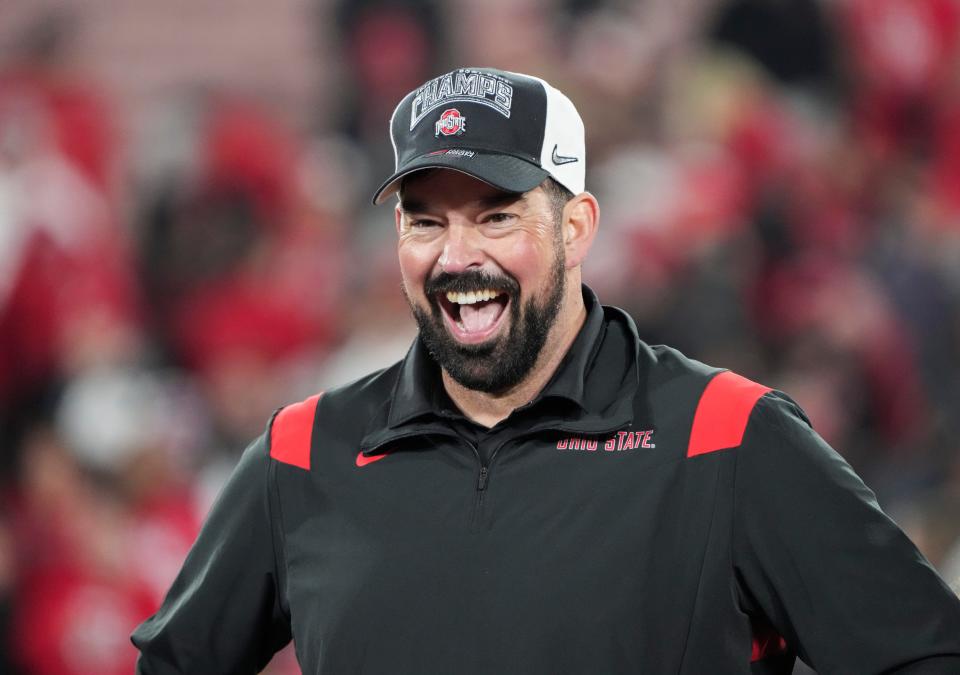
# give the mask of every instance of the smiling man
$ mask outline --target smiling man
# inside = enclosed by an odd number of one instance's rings
[[[575,197],[552,179],[545,179],[542,185],[525,193],[506,192],[458,171],[422,169],[406,179],[396,216],[403,287],[419,327],[421,341],[440,366],[445,389],[469,418],[490,427],[536,395],[556,369],[582,325],[586,315],[580,284],[580,265],[596,230],[598,208],[592,195],[583,192]]]
[[[396,194],[395,220],[403,288],[420,332],[404,360],[356,382],[282,409],[245,453],[159,611],[134,632],[140,674],[255,672],[292,638],[304,673],[413,674],[788,674],[798,655],[822,673],[960,673],[960,603],[845,462],[811,428],[803,412],[783,393],[640,340],[631,317],[603,304],[581,282],[581,267],[598,229],[599,207],[585,187],[584,127],[570,99],[540,79],[489,69],[461,69],[428,82],[401,100],[390,123],[397,165],[374,198],[379,204]]]

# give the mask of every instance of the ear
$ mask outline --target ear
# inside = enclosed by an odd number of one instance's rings
[[[582,192],[571,199],[564,207],[562,232],[563,236],[563,243],[566,254],[566,268],[571,269],[581,265],[587,254],[594,240],[599,224],[599,205],[595,197],[590,192]]]
[[[403,215],[400,203],[398,201],[395,207],[395,225],[398,235],[400,234]]]

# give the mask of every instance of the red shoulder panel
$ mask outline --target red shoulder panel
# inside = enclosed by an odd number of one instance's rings
[[[687,458],[720,450],[736,447],[741,444],[750,414],[758,399],[772,389],[756,383],[730,371],[725,371],[715,376],[708,384],[701,397],[695,414],[687,454]]]
[[[323,392],[283,408],[277,415],[272,425],[270,455],[275,460],[308,470],[310,466],[312,432],[317,404]]]

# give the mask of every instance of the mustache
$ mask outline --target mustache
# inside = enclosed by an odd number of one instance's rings
[[[441,272],[425,282],[424,290],[428,297],[432,297],[450,292],[464,293],[486,289],[492,289],[505,291],[512,296],[519,295],[519,283],[512,277],[508,275],[496,275],[477,270],[470,270],[457,274],[452,274]]]

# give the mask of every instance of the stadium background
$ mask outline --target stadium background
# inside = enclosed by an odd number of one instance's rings
[[[305,0],[2,0],[0,21],[0,672],[21,675],[109,675],[132,672],[128,632],[154,609],[188,548],[204,511],[246,442],[261,431],[273,408],[400,357],[415,332],[399,290],[391,210],[369,206],[370,192],[393,164],[386,123],[395,101],[418,83],[458,65],[490,65],[542,76],[572,95],[586,120],[589,187],[602,202],[602,232],[584,273],[604,301],[632,311],[647,342],[663,342],[791,393],[808,411],[816,427],[863,475],[885,506],[949,580],[960,578],[960,7],[958,0],[613,0],[361,1]],[[270,668],[275,675],[297,672],[289,653]]]

